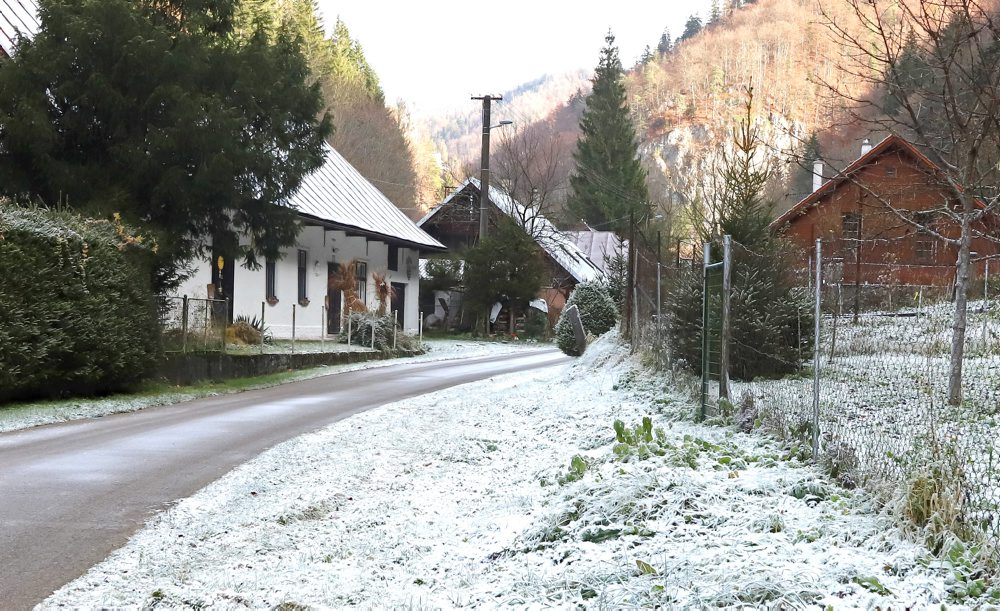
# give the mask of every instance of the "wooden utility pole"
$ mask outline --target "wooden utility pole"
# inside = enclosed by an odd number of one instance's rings
[[[479,240],[483,240],[488,232],[489,178],[489,165],[491,106],[491,102],[502,100],[502,96],[483,95],[485,96],[472,96],[472,100],[481,100],[483,105],[482,114],[482,123],[483,127],[481,157],[480,200],[480,217]]]

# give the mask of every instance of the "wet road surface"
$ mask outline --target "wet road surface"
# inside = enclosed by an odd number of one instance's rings
[[[496,375],[566,363],[568,359],[557,351],[541,350],[451,361],[403,364],[331,375],[269,388],[133,412],[33,428],[0,435],[0,609],[29,609],[123,545],[144,522],[171,502],[186,497],[273,445],[359,412],[388,403]]]

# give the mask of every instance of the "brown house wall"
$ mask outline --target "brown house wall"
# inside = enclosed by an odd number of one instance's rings
[[[822,239],[824,262],[840,258],[843,283],[891,285],[925,285],[946,286],[954,282],[957,248],[926,233],[922,234],[889,209],[882,200],[889,201],[895,209],[917,212],[943,208],[947,201],[946,192],[924,173],[917,162],[905,154],[893,152],[876,159],[874,163],[858,170],[854,181],[845,181],[801,215],[790,221],[784,234],[810,255],[814,255],[816,238]],[[860,219],[860,240],[846,240],[843,234],[843,219],[846,214],[857,214]],[[935,229],[945,237],[956,238],[960,230],[954,222],[946,222],[935,214]],[[973,241],[972,250],[981,255],[996,253],[996,246],[980,238]],[[930,256],[920,256],[917,243],[928,240],[932,243]],[[973,267],[973,274],[982,274],[984,265],[981,261]]]

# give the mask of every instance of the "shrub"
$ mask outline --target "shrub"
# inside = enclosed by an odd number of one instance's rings
[[[813,306],[808,292],[797,286],[787,271],[794,265],[789,261],[794,254],[781,242],[775,240],[756,245],[758,252],[754,253],[734,247],[730,309],[731,314],[730,377],[736,380],[751,380],[757,377],[778,377],[799,370],[799,355],[810,355],[812,346]],[[702,286],[701,272],[681,274],[666,295],[664,307],[670,319],[669,333],[675,357],[685,360],[696,374],[701,374]],[[713,349],[717,349],[721,328],[721,289],[717,283],[709,288],[710,332]]]
[[[618,316],[616,306],[609,293],[607,286],[598,282],[585,282],[578,285],[565,305],[577,305],[580,312],[581,319],[586,333],[598,336],[603,334],[615,326]]]
[[[340,341],[346,343],[349,329],[351,344],[367,347],[372,347],[372,335],[374,332],[374,349],[381,351],[393,349],[393,330],[395,322],[392,316],[385,315],[381,316],[358,312],[353,312],[350,316],[349,326],[345,322],[340,337]],[[405,334],[397,328],[396,333],[396,349],[410,351],[419,349],[418,340],[410,335]]]
[[[0,205],[0,321],[0,400],[110,392],[130,387],[151,373],[159,353],[156,311],[151,293],[149,267],[150,249],[121,223],[87,219],[73,215]]]
[[[617,309],[609,294],[606,286],[597,282],[586,282],[578,284],[566,303],[555,329],[557,346],[565,353],[572,356],[579,356],[576,347],[576,342],[572,324],[565,315],[566,310],[572,305],[576,305],[579,311],[585,334],[598,336],[610,330],[617,323]]]

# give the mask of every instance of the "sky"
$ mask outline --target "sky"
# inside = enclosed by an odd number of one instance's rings
[[[388,102],[405,101],[412,112],[435,112],[468,104],[471,95],[497,94],[546,74],[556,74],[580,68],[591,70],[595,67],[609,27],[615,35],[624,66],[632,66],[647,44],[654,48],[666,26],[675,40],[690,15],[697,12],[703,20],[708,16],[710,0],[615,0],[596,3],[555,0],[509,0],[503,3],[454,0],[434,0],[429,2],[360,0],[318,0],[322,16],[329,29],[339,16],[346,24],[353,37],[361,43],[367,59],[380,78]]]

